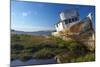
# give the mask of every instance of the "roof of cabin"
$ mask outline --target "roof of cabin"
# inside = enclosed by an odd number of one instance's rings
[[[76,12],[79,17],[78,9],[66,9],[62,11],[61,10],[60,14],[65,12],[69,14],[70,13]],[[64,21],[67,20],[67,19],[63,20],[60,20],[56,23],[54,25],[60,24],[59,23]]]
[[[79,15],[78,9],[66,9],[62,11],[61,10],[60,15],[62,13],[71,14],[76,13],[74,14]]]

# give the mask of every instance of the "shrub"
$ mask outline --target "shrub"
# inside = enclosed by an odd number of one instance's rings
[[[88,52],[87,51],[87,50],[85,46],[76,42],[71,43],[68,47],[69,49],[69,50],[75,54],[76,55],[83,55]]]
[[[11,60],[19,59],[18,58],[18,54],[11,54]]]
[[[20,36],[16,34],[14,34],[11,36],[11,40],[12,42],[14,41],[18,42],[16,41],[20,41]]]
[[[91,61],[95,61],[95,55],[91,53],[89,53],[83,56],[78,57],[76,60],[76,62],[86,62]]]
[[[18,50],[23,50],[24,48],[24,46],[19,44],[15,44],[10,46],[12,47],[10,48]]]
[[[23,60],[21,61],[26,61],[32,59],[32,58],[31,54],[27,53],[22,53],[18,55],[18,59]]]
[[[33,58],[34,57],[38,59],[44,59],[51,58],[55,55],[53,53],[50,49],[46,48],[44,48],[40,50],[33,54]]]

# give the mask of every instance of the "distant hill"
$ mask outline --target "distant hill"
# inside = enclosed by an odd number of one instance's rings
[[[50,34],[56,30],[51,30],[43,31],[39,31],[31,32],[19,31],[11,29],[11,34],[22,34],[35,35],[52,35]]]

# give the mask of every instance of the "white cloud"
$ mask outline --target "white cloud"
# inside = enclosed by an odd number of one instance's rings
[[[22,16],[28,16],[28,13],[26,12],[22,12]]]

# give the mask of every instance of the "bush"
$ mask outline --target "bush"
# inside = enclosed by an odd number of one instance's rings
[[[11,48],[17,50],[23,50],[24,48],[24,46],[19,44],[18,44],[11,45]]]
[[[77,58],[75,62],[86,62],[91,61],[95,61],[95,55],[91,53],[87,54],[85,56],[81,56]]]
[[[20,41],[20,36],[16,34],[12,34],[14,35],[11,35],[11,40],[12,42],[15,41],[17,42]]]
[[[21,61],[26,61],[32,59],[32,58],[31,54],[27,53],[23,53],[18,55],[18,59],[23,60]]]
[[[75,54],[76,55],[83,55],[87,53],[87,50],[85,46],[76,42],[71,43],[68,47],[69,49],[69,50]]]
[[[34,53],[33,56],[34,57],[38,59],[45,59],[54,57],[54,56],[53,52],[49,49],[48,48],[44,48]]]
[[[11,54],[11,60],[15,60],[18,59],[18,54]]]

